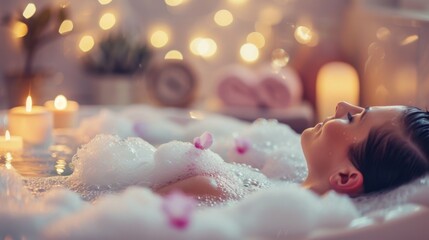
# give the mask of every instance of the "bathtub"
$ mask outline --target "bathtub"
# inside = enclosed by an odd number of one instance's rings
[[[377,196],[358,198],[353,200],[361,213],[361,216],[353,220],[348,227],[342,228],[317,230],[308,234],[303,238],[293,238],[291,239],[323,240],[354,239],[426,239],[429,234],[429,176],[422,178],[416,182],[402,186],[390,192],[384,193]],[[174,120],[180,122],[189,121],[189,117],[188,112],[174,109],[167,109],[169,115],[174,116]],[[98,107],[89,107],[85,106],[81,108],[80,119],[86,118],[92,116],[101,109]],[[4,116],[5,112],[0,112],[0,117]],[[110,108],[116,110],[122,108]],[[1,129],[5,126],[0,126]]]

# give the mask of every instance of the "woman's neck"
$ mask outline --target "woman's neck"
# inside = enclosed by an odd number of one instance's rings
[[[325,183],[324,185],[322,181],[310,178],[311,177],[307,177],[307,178],[301,185],[305,188],[311,190],[317,194],[321,195],[328,191],[329,189],[329,188]]]

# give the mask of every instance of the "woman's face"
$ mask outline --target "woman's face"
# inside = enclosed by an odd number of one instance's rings
[[[319,175],[324,176],[335,170],[335,167],[341,165],[342,161],[349,161],[348,154],[350,147],[354,144],[364,141],[367,137],[371,129],[378,126],[387,125],[400,127],[399,118],[407,108],[403,106],[386,106],[363,108],[349,104],[345,102],[337,103],[335,115],[316,125],[315,127],[306,129],[302,134],[301,139],[301,144],[308,164],[309,175]]]

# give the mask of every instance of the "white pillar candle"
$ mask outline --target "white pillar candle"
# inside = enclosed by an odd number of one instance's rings
[[[7,130],[6,129],[5,136],[0,136],[0,152],[10,152],[21,151],[23,148],[23,141],[22,137],[18,136],[11,136],[9,131]]]
[[[359,102],[359,81],[357,72],[351,65],[341,62],[333,62],[323,65],[318,73],[316,85],[316,104],[318,113],[318,117],[320,121],[325,119],[326,117],[331,116],[335,113],[335,107],[338,102],[345,101],[357,105]]]
[[[71,128],[75,127],[78,109],[79,109],[79,104],[77,103],[78,102],[66,100],[68,99],[62,95],[58,95],[55,99],[54,101],[48,101],[45,103],[45,107],[53,113],[54,123],[54,128]]]
[[[31,147],[48,147],[52,142],[53,117],[51,112],[44,107],[40,106],[33,106],[30,95],[27,99],[26,106],[21,106],[10,109],[8,113],[8,126],[11,134],[16,136],[20,136],[24,139],[24,144],[28,145]]]

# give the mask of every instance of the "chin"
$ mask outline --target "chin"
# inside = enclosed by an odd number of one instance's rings
[[[302,145],[309,140],[306,139],[310,139],[313,134],[314,136],[315,131],[315,127],[310,127],[312,128],[308,128],[303,131],[301,135],[301,145],[304,146]]]
[[[313,128],[307,128],[302,132],[300,140],[302,150],[303,150],[304,155],[306,155],[306,148],[309,146],[311,139],[312,132]],[[308,157],[306,156],[305,156],[306,158]]]

